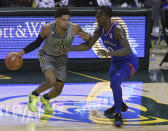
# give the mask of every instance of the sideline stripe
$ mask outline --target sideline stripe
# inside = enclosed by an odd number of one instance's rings
[[[102,81],[107,82],[109,80],[106,80],[99,78],[87,75],[82,73],[71,71],[69,70],[68,72],[79,75],[87,77],[93,79]]]
[[[108,80],[106,80],[99,78],[91,76],[81,73],[68,70],[68,72],[79,75],[93,79],[98,80],[105,82],[108,82]],[[133,89],[139,90],[145,92],[150,92],[142,89],[135,88]],[[132,88],[130,87],[126,86],[129,88]]]

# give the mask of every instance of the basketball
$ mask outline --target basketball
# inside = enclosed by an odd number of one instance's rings
[[[17,54],[17,52],[13,52],[9,53],[6,57],[5,62],[6,67],[11,70],[17,70],[21,68],[23,63],[23,61],[22,57]]]

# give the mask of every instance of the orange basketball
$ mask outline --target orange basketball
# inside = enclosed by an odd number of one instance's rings
[[[11,70],[17,70],[21,68],[23,63],[23,61],[22,57],[17,54],[17,52],[13,52],[9,53],[6,57],[5,62],[6,67]]]

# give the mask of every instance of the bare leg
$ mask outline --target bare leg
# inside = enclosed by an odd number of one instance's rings
[[[45,71],[44,74],[46,79],[46,83],[48,83],[47,86],[48,84],[48,89],[52,87],[54,87],[49,91],[48,95],[50,98],[54,98],[61,94],[64,84],[64,82],[62,81],[60,82],[56,81],[56,76],[54,71],[50,70],[49,71]]]
[[[64,82],[56,82],[54,87],[52,88],[48,94],[48,95],[50,98],[54,98],[60,95],[62,91],[64,84]]]
[[[50,84],[45,81],[41,83],[39,87],[34,91],[38,92],[36,93],[39,94],[43,92],[52,87]]]

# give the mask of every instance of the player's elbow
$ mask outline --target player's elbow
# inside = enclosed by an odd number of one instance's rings
[[[87,46],[87,50],[90,50],[92,47],[93,46],[89,45]]]
[[[83,47],[85,48],[82,49],[82,51],[84,51],[90,50],[90,47],[87,45]]]
[[[92,43],[88,43],[87,46],[89,51],[92,47],[94,45]]]
[[[89,50],[93,47],[88,43],[90,42],[85,42],[84,44],[85,50]]]

